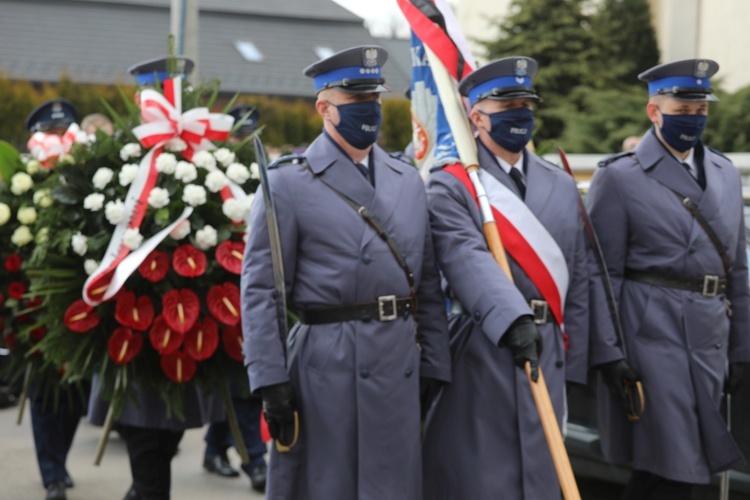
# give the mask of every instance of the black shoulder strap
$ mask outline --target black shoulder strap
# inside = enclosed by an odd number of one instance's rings
[[[405,258],[396,245],[396,243],[387,231],[385,227],[368,208],[359,204],[326,182],[319,176],[315,174],[305,161],[305,166],[312,172],[315,177],[336,194],[352,208],[376,233],[388,246],[395,258],[398,264],[403,270],[410,289],[410,293],[413,304],[414,312],[417,312],[417,303],[416,292],[414,288],[414,276],[407,263]]]
[[[708,236],[710,240],[720,256],[725,272],[726,277],[728,278],[731,262],[727,251],[727,247],[723,245],[721,241],[706,219],[700,211],[695,203],[687,197],[672,189],[670,190],[680,199],[682,206],[686,208],[702,228]]]

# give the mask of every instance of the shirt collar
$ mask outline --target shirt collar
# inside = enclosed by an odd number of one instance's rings
[[[510,174],[511,168],[517,168],[523,174],[523,169],[524,153],[522,152],[517,162],[512,165],[500,157],[495,155],[496,160],[500,166],[506,174]]]

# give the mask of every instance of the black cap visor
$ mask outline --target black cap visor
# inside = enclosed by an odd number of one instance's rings
[[[673,87],[672,88],[660,89],[655,95],[664,95],[678,100],[689,101],[703,101],[716,102],[720,100],[712,94],[713,90],[714,89]]]
[[[477,103],[483,99],[504,100],[519,99],[524,98],[533,100],[539,102],[543,102],[543,99],[538,95],[534,89],[530,89],[527,87],[505,87],[501,88],[496,88],[479,95],[477,99]]]

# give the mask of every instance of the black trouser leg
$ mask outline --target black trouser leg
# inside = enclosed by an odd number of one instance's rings
[[[649,472],[634,470],[622,496],[622,500],[688,500],[692,498],[692,484],[667,479]]]
[[[169,430],[140,428],[120,424],[120,434],[126,442],[133,480],[133,487],[144,500],[169,500],[171,483],[171,461],[175,454],[179,443],[185,431],[174,432]]]

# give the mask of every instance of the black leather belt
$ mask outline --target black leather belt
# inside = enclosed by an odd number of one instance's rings
[[[548,302],[541,300],[533,299],[535,300],[531,300],[529,304],[531,309],[534,316],[534,324],[543,324],[555,322],[554,316],[549,308]]]
[[[385,322],[395,320],[400,317],[410,315],[413,310],[412,297],[398,298],[394,295],[378,297],[375,302],[357,304],[338,307],[302,310],[297,311],[301,323],[311,325],[343,322],[360,320],[365,321],[376,320]]]
[[[689,277],[676,275],[655,271],[639,271],[630,269],[626,269],[624,275],[626,279],[640,282],[652,285],[690,291],[700,293],[704,296],[711,297],[726,293],[727,283],[726,278],[714,275],[708,275],[696,277]]]

